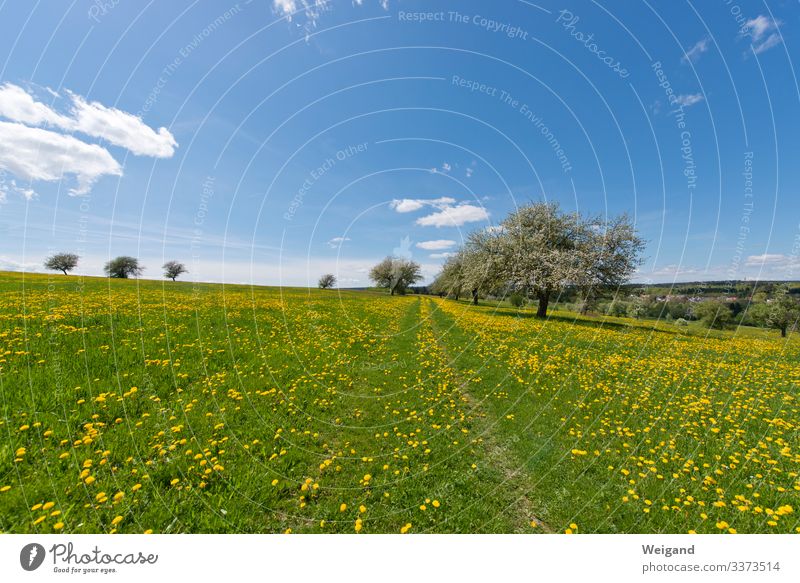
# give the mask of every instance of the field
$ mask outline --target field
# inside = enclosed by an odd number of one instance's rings
[[[499,532],[614,532],[783,533],[798,531],[800,342],[793,336],[783,342],[776,332],[753,336],[646,327],[625,319],[597,320],[556,313],[547,322],[534,319],[529,311],[479,306],[422,296],[390,297],[386,294],[103,279],[2,273],[0,277],[0,531],[21,533],[338,532],[350,533]]]

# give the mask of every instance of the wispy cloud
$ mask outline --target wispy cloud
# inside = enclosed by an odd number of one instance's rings
[[[432,251],[439,251],[449,249],[453,247],[457,244],[456,241],[443,239],[436,240],[424,241],[416,243],[416,247],[422,249]]]
[[[683,107],[689,107],[696,104],[701,102],[704,99],[702,94],[697,93],[695,94],[683,94],[675,96],[674,103],[675,103]]]
[[[696,62],[700,57],[704,53],[708,50],[711,41],[710,37],[704,37],[687,50],[682,58],[682,62]]]
[[[757,266],[779,266],[790,267],[800,263],[800,258],[793,256],[781,254],[761,254],[748,256],[745,261],[745,265],[750,267]]]
[[[0,181],[0,203],[6,202],[8,194],[11,193],[17,194],[29,201],[37,197],[37,193],[31,188],[27,188],[17,185],[16,180],[12,179],[8,183],[4,181]]]
[[[344,242],[352,240],[347,237],[334,237],[326,243],[329,247],[334,248],[340,247]]]
[[[427,206],[432,206],[438,208],[443,208],[454,204],[456,200],[449,197],[442,197],[434,199],[395,199],[390,204],[390,208],[399,213],[405,213],[417,211]]]
[[[298,21],[302,16],[303,22],[297,23],[308,38],[316,27],[324,12],[332,10],[333,4],[331,0],[272,0],[272,5],[275,12],[279,15],[285,17],[287,21]],[[389,6],[389,0],[379,0],[379,4],[384,10],[388,10]],[[354,0],[353,4],[357,6],[363,6],[364,0]]]
[[[777,29],[781,26],[781,22],[764,15],[760,15],[747,21],[743,30],[743,36],[750,36],[753,49],[756,54],[760,54],[773,47],[781,43],[781,36]]]

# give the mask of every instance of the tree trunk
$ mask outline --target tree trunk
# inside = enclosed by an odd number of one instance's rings
[[[538,304],[536,316],[539,318],[546,318],[547,311],[549,300],[549,292],[537,292]]]
[[[395,289],[394,287],[390,287],[390,295],[393,296],[394,294]]]
[[[455,300],[458,301],[460,296],[460,292],[457,292],[455,295]]]
[[[478,305],[478,289],[473,289],[472,292],[472,301],[473,305]]]
[[[781,327],[781,336],[785,338],[787,335],[787,327],[783,326],[785,327]]]
[[[66,270],[62,270],[65,276],[67,275],[67,271]]]

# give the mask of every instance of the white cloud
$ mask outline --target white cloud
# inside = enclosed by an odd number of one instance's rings
[[[444,208],[455,203],[455,199],[448,197],[442,197],[435,199],[395,199],[390,203],[390,207],[399,213],[406,213],[416,211],[426,206],[433,206],[439,208]]]
[[[488,220],[489,215],[485,208],[466,203],[457,206],[447,207],[435,213],[417,219],[416,224],[423,226],[448,227],[446,226],[456,227],[461,226],[467,223]]]
[[[767,39],[760,43],[754,46],[754,50],[756,54],[760,54],[769,49],[781,43],[781,36],[777,33],[772,33]]]
[[[122,175],[121,166],[104,147],[83,141],[69,134],[77,132],[127,149],[136,155],[166,158],[173,156],[177,143],[173,135],[164,127],[155,130],[144,123],[139,117],[115,108],[108,107],[98,102],[89,102],[80,95],[67,91],[71,104],[64,113],[38,100],[30,92],[17,85],[6,83],[0,86],[0,117],[10,121],[0,121],[0,169],[7,170],[20,179],[50,181],[62,180],[68,175],[75,175],[78,184],[68,192],[75,195],[86,194],[102,175]],[[34,190],[15,187],[16,191],[30,200],[35,196]],[[58,99],[58,94],[48,88],[49,95]]]
[[[764,15],[760,15],[747,21],[743,30],[743,35],[751,37],[754,53],[759,54],[781,43],[781,37],[777,30],[782,23]]]
[[[439,251],[451,248],[456,245],[456,241],[450,240],[445,240],[441,239],[439,240],[433,240],[420,242],[416,243],[416,247],[421,249],[435,251]]]
[[[16,85],[6,83],[0,87],[0,115],[10,120],[32,125],[50,125],[66,129],[71,123],[70,119],[58,113],[45,104],[35,100],[33,96],[22,88]]]
[[[118,109],[107,107],[97,102],[87,102],[83,97],[69,93],[73,100],[73,106],[71,112],[73,116],[74,129],[90,136],[106,140],[115,145],[126,148],[136,155],[164,158],[170,158],[174,153],[174,149],[178,145],[173,135],[163,126],[156,131],[142,122],[141,118]]]
[[[350,241],[351,239],[347,237],[334,237],[326,243],[329,247],[333,248],[337,248],[338,247],[343,243],[347,241]]]
[[[689,107],[703,101],[703,96],[699,93],[695,94],[689,94],[677,95],[674,100],[674,102],[683,107]]]
[[[756,41],[760,40],[765,34],[775,26],[774,20],[764,15],[760,15],[755,18],[747,21],[745,27],[745,34],[748,34]]]
[[[41,262],[21,262],[6,256],[0,256],[0,270],[7,271],[42,271]]]
[[[69,190],[70,194],[77,195],[86,194],[99,177],[106,175],[122,175],[122,168],[107,150],[96,144],[89,144],[70,136],[39,128],[32,128],[19,123],[0,122],[0,168],[7,170],[19,178],[31,181],[38,180],[51,182],[64,179],[68,175],[74,175],[78,184]]]
[[[38,196],[36,192],[31,188],[26,188],[18,186],[15,180],[11,180],[7,183],[4,179],[0,181],[0,204],[6,203],[8,194],[12,192],[21,196],[29,201],[32,200]]]
[[[305,22],[302,26],[307,38],[316,27],[317,23],[321,16],[322,12],[330,9],[330,4],[329,0],[273,0],[273,9],[280,15],[284,16],[287,21],[291,21],[299,15],[305,16]]]
[[[274,8],[277,12],[285,14],[285,15],[294,13],[297,9],[296,1],[292,0],[274,0],[273,4]]]
[[[697,42],[689,49],[685,53],[682,59],[683,62],[695,61],[699,60],[700,56],[708,50],[710,43],[710,37],[705,37]]]
[[[467,178],[471,178],[474,172],[473,168],[469,167],[468,166],[465,173]]]
[[[784,266],[788,267],[799,262],[800,262],[800,258],[792,256],[788,256],[783,254],[763,254],[759,255],[752,255],[747,257],[745,263],[746,266],[760,266],[764,265],[773,266]]]
[[[445,252],[441,253],[434,253],[428,256],[432,259],[444,259],[455,255],[455,253],[451,252]]]
[[[109,108],[98,102],[88,102],[81,96],[67,91],[72,103],[66,115],[39,101],[32,95],[19,86],[8,83],[0,86],[0,115],[10,120],[34,126],[46,126],[69,132],[79,132],[95,138],[104,139],[114,145],[123,147],[138,155],[166,158],[171,157],[177,144],[174,137],[165,127],[160,127],[157,131],[143,123],[139,117],[115,108]]]

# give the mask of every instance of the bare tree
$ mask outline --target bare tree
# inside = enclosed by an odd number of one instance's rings
[[[164,276],[174,281],[181,275],[188,272],[188,270],[184,264],[177,261],[172,260],[165,263],[162,267],[164,270]]]
[[[325,274],[321,276],[318,282],[318,287],[321,289],[329,289],[333,288],[336,284],[336,279],[335,275],[331,274]]]
[[[77,267],[79,259],[78,255],[71,253],[57,253],[47,258],[44,263],[45,268],[56,271],[62,271],[66,276],[70,270],[71,271]]]

